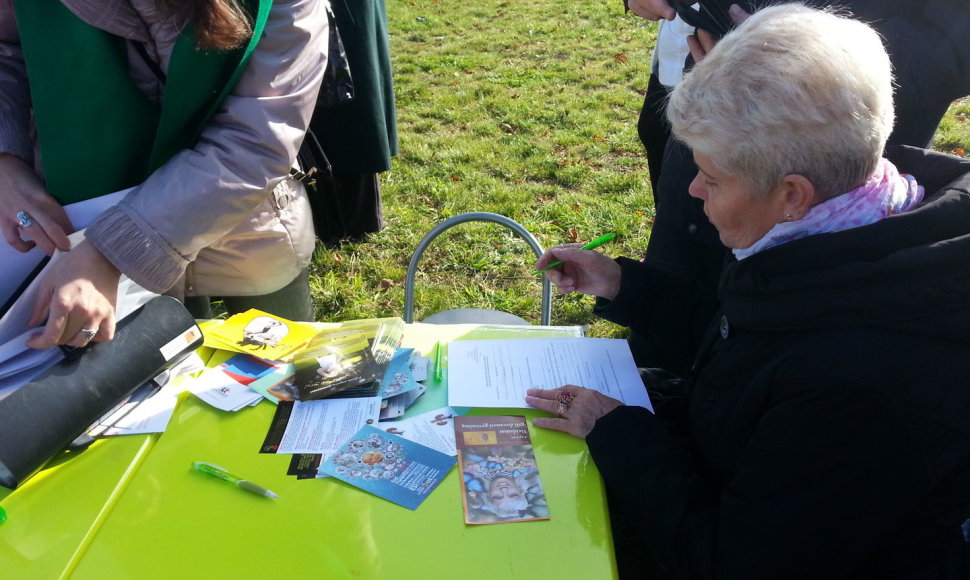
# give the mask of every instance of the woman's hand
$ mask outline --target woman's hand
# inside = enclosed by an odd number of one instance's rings
[[[695,63],[700,62],[713,48],[717,42],[714,36],[705,30],[697,29],[694,34],[687,37],[687,41],[690,53]],[[750,15],[737,4],[732,4],[729,8],[728,12],[731,19],[735,26],[739,25],[747,19]]]
[[[37,245],[48,255],[52,255],[56,248],[66,252],[71,246],[67,236],[74,231],[72,225],[60,203],[47,192],[44,185],[30,166],[20,158],[7,154],[0,154],[0,228],[4,238],[10,246],[19,251],[26,252]],[[30,224],[23,227],[17,215],[22,212],[28,216]]]
[[[26,343],[29,347],[41,349],[58,344],[80,347],[87,345],[91,340],[108,341],[113,338],[115,327],[114,310],[120,273],[94,246],[85,241],[72,250],[58,257],[45,271],[41,280],[37,301],[28,325],[32,327],[40,323],[48,312],[47,322],[42,332],[32,336]],[[95,335],[89,337],[87,331],[96,331]]]
[[[648,20],[658,20],[660,19],[671,20],[675,17],[676,13],[667,0],[628,0],[628,9],[635,14]]]
[[[546,390],[540,389],[528,389],[525,401],[532,406],[559,416],[555,418],[537,418],[532,421],[534,425],[541,428],[562,431],[584,439],[592,429],[597,420],[624,403],[606,396],[596,391],[573,385],[566,385],[557,389]]]
[[[562,294],[579,292],[612,300],[620,290],[621,268],[613,259],[592,250],[581,250],[579,243],[549,248],[537,261],[535,267],[540,270],[555,260],[562,260],[564,263],[544,273]]]

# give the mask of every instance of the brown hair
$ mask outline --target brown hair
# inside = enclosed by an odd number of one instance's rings
[[[229,50],[240,47],[252,36],[252,22],[250,17],[241,5],[239,0],[158,0],[158,5],[161,10],[181,23],[190,22],[194,23],[196,48],[202,49]]]

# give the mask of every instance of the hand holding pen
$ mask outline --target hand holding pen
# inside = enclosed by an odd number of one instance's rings
[[[602,236],[583,246],[576,244],[557,246],[548,249],[536,262],[537,271],[542,271],[561,293],[579,292],[612,300],[619,290],[621,274],[620,265],[611,258],[591,249],[607,242],[613,238],[613,233],[606,236]]]

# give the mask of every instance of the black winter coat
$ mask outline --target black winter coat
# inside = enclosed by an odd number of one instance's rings
[[[965,161],[920,150],[908,150],[902,168],[927,187],[928,199],[914,210],[867,226],[790,242],[726,266],[718,291],[723,304],[687,381],[682,405],[669,398],[659,401],[657,416],[637,407],[621,407],[600,419],[586,441],[604,478],[613,508],[634,523],[644,547],[672,577],[757,579],[830,578],[970,578],[970,555],[959,526],[970,516],[970,173]]]
[[[687,188],[697,171],[689,150],[677,141],[670,140],[664,153],[662,169],[654,194],[656,216],[646,254],[646,261],[663,276],[679,278],[691,298],[688,312],[673,313],[667,309],[662,289],[656,299],[656,313],[642,309],[631,314],[625,305],[611,305],[598,300],[596,313],[606,319],[633,327],[630,342],[639,366],[660,366],[681,374],[686,372],[703,336],[708,321],[717,306],[716,287],[725,250],[702,210],[703,202],[687,195]],[[844,7],[861,20],[871,23],[884,38],[892,61],[897,88],[894,98],[897,119],[889,144],[928,146],[938,124],[953,99],[970,94],[970,43],[966,40],[970,25],[970,0],[808,0],[807,4]],[[634,278],[644,300],[650,300],[657,284],[650,269],[637,270],[636,262],[626,263],[621,259],[625,278],[632,286]],[[733,2],[751,11],[777,0],[707,0],[707,4],[721,6],[714,11],[724,13]],[[670,325],[671,315],[677,316],[678,324]],[[664,329],[664,333],[653,332],[654,327]],[[643,321],[649,318],[656,322],[648,325]]]

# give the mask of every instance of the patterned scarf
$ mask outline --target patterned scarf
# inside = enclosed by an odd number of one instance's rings
[[[732,250],[736,258],[742,260],[766,249],[791,241],[818,234],[840,231],[871,224],[888,216],[904,212],[921,202],[924,196],[924,188],[918,185],[913,175],[900,175],[895,166],[886,159],[881,159],[873,175],[860,187],[816,205],[800,220],[776,224],[763,237],[748,248]]]

